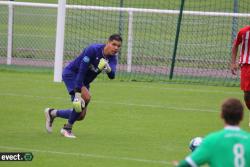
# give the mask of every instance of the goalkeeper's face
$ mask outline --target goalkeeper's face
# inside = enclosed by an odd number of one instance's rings
[[[107,51],[106,55],[114,55],[119,52],[119,51],[121,47],[121,41],[113,40],[112,41],[108,41],[108,42],[106,46],[106,51]]]

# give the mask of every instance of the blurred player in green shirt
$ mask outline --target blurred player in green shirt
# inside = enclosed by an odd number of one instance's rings
[[[212,133],[205,137],[203,141],[199,147],[193,152],[183,160],[176,164],[174,164],[178,167],[194,167],[202,165],[207,164],[211,167],[250,167],[250,134],[247,132],[240,129],[239,125],[243,117],[243,104],[237,99],[232,98],[225,100],[221,107],[221,117],[224,121],[225,126],[222,130]]]

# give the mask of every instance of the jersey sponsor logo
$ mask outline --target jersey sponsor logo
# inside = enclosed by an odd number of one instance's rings
[[[83,58],[83,62],[88,63],[90,62],[90,58],[88,56],[84,56]]]

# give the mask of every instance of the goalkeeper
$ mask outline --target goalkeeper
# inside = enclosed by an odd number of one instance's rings
[[[117,54],[121,48],[122,40],[121,36],[117,34],[112,34],[109,38],[106,44],[93,44],[84,49],[82,53],[66,66],[64,69],[62,77],[67,89],[73,103],[72,109],[58,110],[50,108],[46,108],[44,112],[46,117],[46,128],[47,132],[52,133],[52,125],[55,118],[58,117],[68,119],[68,121],[61,130],[61,134],[65,137],[71,138],[75,138],[75,136],[72,132],[73,123],[77,120],[83,120],[85,116],[87,111],[87,107],[90,101],[91,97],[89,92],[90,84],[101,72],[105,72],[110,79],[114,79],[116,70],[117,60]]]

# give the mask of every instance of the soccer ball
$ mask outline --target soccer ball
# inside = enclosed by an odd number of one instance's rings
[[[192,152],[199,146],[200,146],[200,145],[202,142],[203,138],[201,137],[196,137],[194,138],[190,141],[189,148]]]

